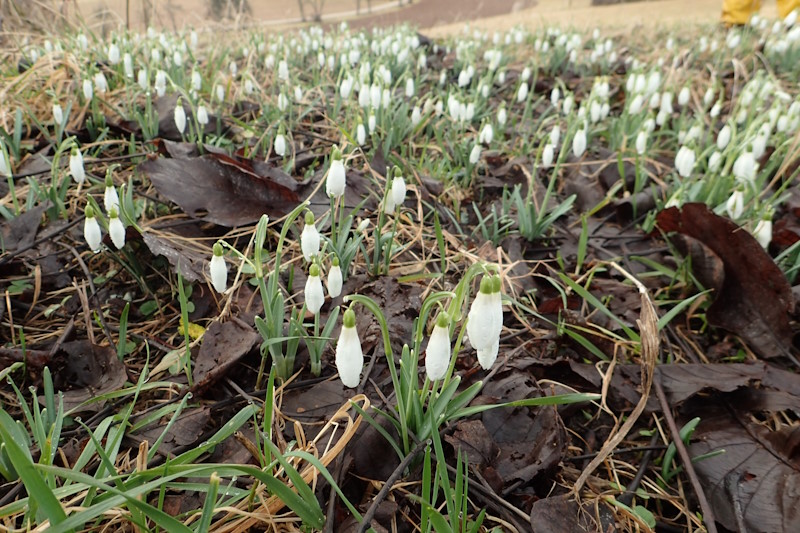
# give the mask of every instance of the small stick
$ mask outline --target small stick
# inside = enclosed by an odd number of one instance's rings
[[[658,379],[655,379],[653,384],[664,415],[673,438],[674,443],[696,495],[703,514],[703,521],[706,526],[708,533],[717,533],[713,511],[707,500],[702,487],[687,450],[680,436],[680,432],[673,416],[661,383],[661,376],[659,371]]]

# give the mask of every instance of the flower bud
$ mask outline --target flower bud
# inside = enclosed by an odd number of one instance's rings
[[[328,272],[327,281],[328,294],[329,294],[331,298],[336,298],[341,294],[343,283],[343,277],[338,257],[334,257],[332,261],[332,265]]]
[[[324,302],[324,296],[323,289],[320,277],[319,267],[313,263],[309,269],[309,275],[306,281],[304,292],[305,298],[305,303],[308,310],[315,315],[319,314],[319,312]]]
[[[95,253],[100,251],[102,239],[100,226],[94,215],[94,209],[88,204],[85,210],[84,233],[84,237],[90,249]]]
[[[214,244],[212,257],[210,263],[210,274],[212,285],[219,294],[224,293],[227,287],[227,276],[228,270],[227,265],[223,257],[223,249],[221,244],[218,242]]]
[[[118,212],[116,206],[109,211],[109,235],[114,245],[118,249],[122,249],[125,245],[126,230],[118,215]]]
[[[361,371],[363,367],[364,359],[360,341],[356,327],[356,318],[354,313],[350,308],[343,314],[343,323],[336,348],[335,359],[335,363],[342,382],[346,387],[352,388],[359,385]]]
[[[439,380],[444,378],[449,367],[451,358],[451,346],[449,329],[450,317],[446,312],[442,311],[437,318],[433,331],[429,339],[425,354],[425,362],[426,374],[431,381]]]

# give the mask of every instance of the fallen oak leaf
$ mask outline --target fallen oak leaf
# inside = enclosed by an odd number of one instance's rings
[[[194,159],[171,159],[161,158],[145,161],[138,166],[139,170],[149,178],[159,193],[179,206],[189,216],[229,227],[240,226],[256,222],[265,213],[271,216],[281,216],[300,202],[298,195],[288,188],[248,170],[231,158],[217,154],[208,154]]]
[[[707,312],[708,322],[714,326],[723,328],[740,336],[761,356],[767,358],[785,355],[798,364],[796,359],[789,351],[793,335],[789,320],[790,313],[794,306],[791,288],[784,274],[760,245],[749,233],[728,219],[714,214],[704,203],[688,203],[680,210],[674,207],[661,211],[657,216],[656,226],[663,232],[677,232],[701,242],[705,248],[695,246],[688,250],[694,265],[706,265],[720,259],[724,266],[724,278],[719,286],[715,286],[716,298]]]

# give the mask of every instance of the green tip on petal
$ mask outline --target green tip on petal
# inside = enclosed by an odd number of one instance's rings
[[[333,160],[340,160],[342,159],[342,155],[341,151],[338,146],[334,145],[332,149],[332,153],[331,158]]]
[[[480,283],[480,292],[486,294],[491,294],[492,292],[493,285],[491,277],[488,275],[484,275]]]
[[[354,328],[356,324],[356,317],[354,312],[351,308],[345,311],[343,318],[343,326],[347,328]]]
[[[307,211],[305,214],[304,220],[306,225],[313,225],[315,221],[315,219],[314,215],[311,211]]]
[[[109,213],[109,217],[112,218],[118,218],[119,215],[116,207],[112,207]]]
[[[310,276],[319,277],[320,273],[318,264],[312,264],[309,269],[309,274]]]
[[[77,146],[73,146],[71,150],[71,155],[73,156],[77,156],[79,152]]]
[[[285,128],[283,124],[280,124],[278,130],[278,134],[281,135],[285,135]]]
[[[441,328],[445,328],[449,327],[450,321],[450,317],[448,313],[442,310],[438,316],[436,322],[436,326]]]
[[[332,260],[332,266],[336,267],[340,266],[340,261],[338,257],[339,256],[334,256]]]
[[[95,215],[93,207],[91,205],[87,205],[85,209],[85,214],[86,218],[94,218]]]
[[[105,186],[108,187],[113,187],[114,185],[113,180],[111,174],[111,169],[110,169],[106,172],[105,181]]]
[[[497,293],[501,292],[502,284],[502,280],[500,276],[496,274],[492,277],[492,293]]]
[[[223,254],[223,248],[220,242],[218,242],[213,245],[213,255],[216,256],[222,256]]]

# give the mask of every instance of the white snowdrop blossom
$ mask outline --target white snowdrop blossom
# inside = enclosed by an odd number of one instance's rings
[[[193,70],[191,76],[191,87],[194,91],[199,92],[202,87],[202,79],[200,74],[198,70]]]
[[[278,78],[283,81],[288,81],[289,77],[289,73],[288,66],[286,60],[280,60],[278,67]]]
[[[492,125],[488,123],[484,125],[479,134],[479,142],[483,144],[490,145],[492,142],[494,133]]]
[[[415,92],[414,80],[412,78],[408,78],[406,82],[405,90],[405,94],[407,98],[410,98],[414,96]]]
[[[366,142],[366,130],[363,123],[360,119],[357,126],[356,135],[356,139],[359,145],[363,147]]]
[[[185,112],[181,98],[178,98],[176,105],[174,109],[174,119],[175,125],[179,133],[183,136],[186,126],[186,116]]]
[[[587,142],[585,129],[581,127],[575,134],[572,142],[573,154],[576,158],[580,158],[584,153],[586,149]]]
[[[406,195],[407,189],[405,181],[403,176],[399,175],[399,171],[395,171],[395,176],[392,181],[391,189],[391,193],[393,202],[396,206],[400,206],[404,203]]]
[[[274,143],[274,147],[275,153],[281,157],[284,157],[286,154],[286,141],[285,136],[281,128],[275,138]]]
[[[451,358],[451,343],[449,329],[450,318],[446,312],[442,311],[437,318],[436,323],[429,339],[425,354],[425,366],[428,379],[432,381],[439,380],[444,378],[449,367]]]
[[[62,108],[58,103],[54,103],[52,107],[52,112],[54,124],[59,127],[63,122],[63,112]]]
[[[737,220],[742,216],[744,209],[744,195],[742,191],[736,188],[726,202],[726,211],[732,220]]]
[[[1,144],[0,147],[0,176],[5,177],[10,177],[12,173],[11,174],[11,170],[7,155]]]
[[[560,127],[556,124],[551,130],[549,134],[550,143],[556,148],[559,144],[561,132]]]
[[[122,249],[125,245],[126,230],[118,215],[118,212],[116,208],[112,208],[109,214],[109,228],[108,226],[109,235],[114,245],[118,249]]]
[[[522,82],[517,92],[516,99],[517,97],[517,102],[521,102],[525,101],[528,95],[529,89],[527,82]]]
[[[341,152],[337,146],[333,146],[330,165],[326,181],[326,192],[328,196],[340,197],[344,194],[346,183],[346,172],[342,158]]]
[[[376,118],[375,113],[371,111],[368,117],[368,127],[370,135],[374,134],[376,127]]]
[[[419,106],[418,105],[413,108],[412,112],[411,117],[412,126],[416,127],[421,121],[421,110]]]
[[[227,288],[227,280],[228,268],[223,256],[223,249],[221,244],[218,242],[214,244],[212,256],[210,263],[209,269],[212,286],[219,294],[224,293]]]
[[[158,97],[163,97],[166,92],[166,72],[162,70],[158,70],[156,73],[154,86]]]
[[[147,90],[148,86],[148,74],[146,69],[140,69],[137,74],[137,82],[142,90]]]
[[[73,178],[78,184],[82,184],[85,179],[85,172],[83,158],[81,152],[77,147],[72,147],[69,163],[70,172]]]
[[[309,269],[309,275],[306,281],[304,290],[305,302],[307,309],[314,315],[318,315],[324,302],[324,294],[318,265],[312,264]]]
[[[675,166],[680,176],[686,178],[690,176],[695,166],[696,158],[694,150],[686,146],[682,146],[678,151],[675,158]]]
[[[722,159],[722,154],[718,151],[714,151],[709,158],[708,168],[712,172],[716,172],[720,167]]]
[[[305,215],[304,227],[301,234],[300,240],[302,253],[306,261],[311,261],[313,257],[319,254],[321,238],[318,230],[315,225],[315,219],[313,213],[308,210]]]
[[[90,249],[95,253],[100,251],[102,239],[100,226],[94,214],[94,210],[90,205],[85,208],[84,233],[84,237]]]
[[[497,123],[504,127],[507,121],[507,112],[505,106],[501,106],[497,114]]]
[[[88,79],[84,79],[82,85],[83,93],[85,100],[90,101],[93,97],[93,90],[92,81]]]
[[[120,60],[120,50],[116,43],[110,43],[108,50],[108,57],[109,61],[112,65],[116,65]]]
[[[479,362],[484,369],[490,368],[496,359],[499,347],[499,339],[502,328],[502,321],[501,280],[499,276],[491,276],[485,275],[481,281],[479,291],[472,303],[467,319],[467,332],[471,345],[476,349]]]
[[[481,155],[481,145],[476,143],[473,147],[470,153],[469,158],[469,162],[472,166],[479,162]]]
[[[753,152],[745,150],[737,158],[734,163],[732,170],[735,178],[741,182],[754,182],[758,168]]]
[[[119,210],[120,206],[119,196],[113,182],[111,169],[109,169],[106,174],[105,178],[104,201],[104,208],[109,214],[113,208]]]
[[[678,97],[678,104],[683,107],[689,103],[690,97],[690,92],[689,88],[685,86],[680,90]]]
[[[635,146],[636,150],[639,155],[643,155],[645,153],[647,144],[647,132],[644,130],[640,130],[636,137]]]
[[[717,142],[716,140],[717,147],[720,151],[724,150],[730,142],[732,133],[730,126],[726,123],[720,130],[717,136]]]
[[[126,52],[123,56],[123,67],[124,73],[126,77],[131,79],[134,77],[134,73],[133,62],[131,54]]]
[[[753,235],[762,247],[763,248],[767,249],[772,239],[772,223],[771,219],[764,219],[762,218],[753,230]]]
[[[550,168],[553,162],[554,156],[554,145],[549,143],[544,146],[542,153],[542,168],[546,169]]]
[[[335,362],[341,381],[346,387],[353,388],[359,385],[360,377],[364,362],[364,359],[360,341],[356,327],[356,319],[355,314],[350,308],[343,314],[343,323],[336,348],[335,357]]]
[[[334,257],[332,261],[332,265],[328,272],[327,281],[328,294],[332,298],[338,297],[341,293],[343,285],[343,277],[338,257]]]
[[[197,121],[200,125],[204,126],[204,125],[208,124],[209,120],[207,109],[203,104],[200,104],[197,109]]]

